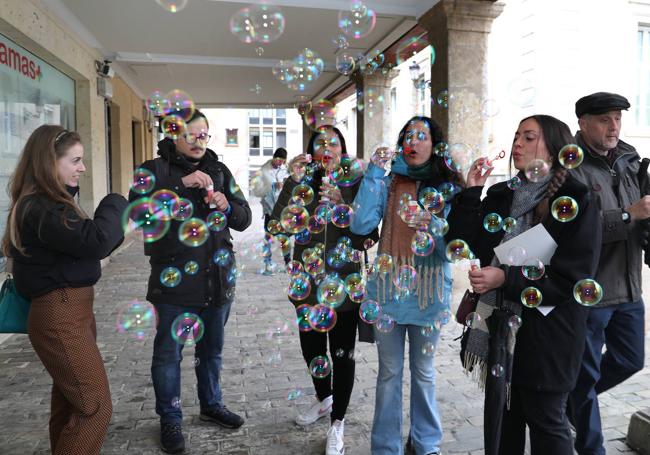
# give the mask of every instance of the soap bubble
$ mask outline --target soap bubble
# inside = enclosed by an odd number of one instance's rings
[[[161,122],[161,128],[163,133],[165,137],[175,140],[181,137],[186,131],[186,124],[183,118],[177,115],[168,115],[163,118]]]
[[[496,377],[500,377],[502,376],[504,372],[504,368],[500,364],[496,364],[492,366],[491,371],[492,376]]]
[[[213,262],[217,265],[221,267],[225,267],[232,262],[232,254],[225,248],[221,248],[216,251],[213,255]]]
[[[296,199],[300,204],[298,205],[307,206],[313,202],[314,196],[314,191],[309,185],[305,184],[300,184],[293,188],[292,197]]]
[[[561,196],[554,200],[551,206],[551,214],[557,221],[562,222],[569,222],[573,220],[577,217],[579,211],[578,204],[572,197],[568,196]]]
[[[431,187],[427,187],[420,191],[419,202],[424,209],[431,213],[435,214],[439,213],[444,209],[445,205],[445,200],[443,195],[439,193],[436,189]]]
[[[508,251],[506,259],[508,265],[518,266],[522,264],[524,260],[528,257],[526,251],[523,247],[519,246],[514,246]]]
[[[421,335],[426,337],[430,337],[434,334],[436,329],[433,324],[427,324],[423,326],[422,326],[420,330]]]
[[[526,178],[531,182],[538,182],[548,175],[550,169],[549,165],[545,160],[539,159],[535,159],[526,165],[525,172]]]
[[[155,90],[147,99],[147,108],[154,116],[158,117],[162,117],[165,115],[165,111],[170,108],[169,101],[163,93],[159,90]]]
[[[383,253],[376,256],[374,264],[376,268],[378,273],[385,274],[390,272],[392,268],[393,262],[392,256],[386,253]]]
[[[330,375],[331,371],[331,365],[329,360],[327,356],[317,356],[310,361],[309,368],[310,373],[313,377],[318,379],[322,379]]]
[[[362,38],[370,34],[374,28],[376,23],[376,16],[375,12],[360,1],[356,0],[352,4],[348,10],[339,11],[338,18],[338,28],[347,36],[356,39]]]
[[[422,355],[429,357],[433,357],[436,349],[434,344],[428,341],[422,344],[421,351]]]
[[[483,223],[484,229],[491,233],[495,233],[501,230],[503,226],[503,222],[502,218],[499,214],[495,213],[490,213],[484,217]]]
[[[274,219],[270,219],[267,225],[267,228],[268,232],[272,235],[276,235],[283,231],[282,225],[281,225],[280,221]]]
[[[151,200],[158,204],[162,205],[164,209],[160,214],[160,218],[167,220],[171,220],[174,214],[177,210],[177,208],[180,203],[180,198],[175,192],[166,189],[162,189],[155,192],[151,195]]]
[[[291,276],[297,275],[298,274],[303,271],[303,267],[301,262],[295,260],[291,260],[286,266],[287,273]]]
[[[508,217],[503,219],[503,229],[506,233],[511,232],[512,232],[514,228],[515,228],[517,223],[516,219],[515,219],[511,217]]]
[[[403,291],[411,292],[415,290],[417,286],[417,272],[415,268],[410,265],[404,264],[399,267],[396,272],[393,278],[393,283],[395,287]]]
[[[169,102],[168,108],[165,112],[167,118],[172,117],[179,117],[184,121],[183,124],[191,119],[195,110],[195,106],[194,102],[188,93],[178,89],[174,89],[167,94],[166,97]]]
[[[184,267],[184,272],[188,275],[196,275],[198,272],[200,268],[198,262],[191,260],[186,263]]]
[[[450,182],[446,182],[441,184],[438,188],[438,192],[442,195],[446,203],[452,200],[455,195],[459,193],[461,189],[460,186],[455,185]]]
[[[122,224],[125,234],[138,230],[142,231],[144,242],[149,243],[157,241],[166,235],[170,227],[170,222],[166,215],[166,211],[164,205],[153,199],[145,198],[140,198],[129,204],[122,215]]]
[[[381,307],[376,301],[372,300],[366,300],[360,305],[359,309],[359,313],[362,320],[367,323],[373,324],[381,317],[382,313]]]
[[[517,329],[521,326],[522,322],[522,319],[518,315],[514,315],[510,317],[508,321],[508,325],[510,328]]]
[[[330,330],[335,326],[337,318],[336,311],[327,305],[320,304],[311,307],[308,317],[309,323],[313,330],[320,332],[326,332]]]
[[[509,180],[508,179],[507,185],[509,189],[514,190],[515,190],[519,188],[524,184],[519,176],[514,176],[514,177]]]
[[[311,281],[309,275],[303,272],[300,272],[292,276],[289,284],[287,293],[290,298],[294,300],[300,301],[306,299],[309,295],[311,291]]]
[[[254,42],[264,44],[270,43],[278,39],[283,33],[285,29],[286,21],[280,9],[276,6],[268,4],[255,4],[241,9],[232,16],[230,20],[230,29],[233,34],[242,41],[249,44]]]
[[[136,193],[143,195],[149,193],[154,189],[156,180],[155,181],[155,176],[152,172],[145,168],[138,168],[134,171],[133,180],[131,186],[131,190]]]
[[[363,176],[363,165],[361,161],[355,158],[351,158],[347,156],[343,156],[340,161],[340,165],[329,172],[329,176],[333,182],[335,182],[338,187],[349,187],[355,185]]]
[[[307,224],[309,215],[306,209],[299,205],[294,204],[286,207],[282,210],[280,218],[280,223],[286,232],[293,234],[306,230],[308,226]]]
[[[302,396],[302,391],[299,389],[294,389],[296,390],[292,390],[288,393],[287,398],[288,401],[293,401],[297,399],[301,396]]]
[[[181,273],[179,269],[175,267],[166,267],[161,271],[160,278],[160,282],[166,287],[170,288],[178,286],[180,284],[182,277]]]
[[[296,321],[299,331],[304,332],[310,331],[313,329],[309,323],[309,314],[311,307],[309,304],[303,304],[296,307]]]
[[[427,41],[422,38],[417,37],[413,37],[402,43],[397,50],[396,63],[399,65],[414,58],[418,53],[424,49],[429,48],[431,65],[435,62],[435,50]]]
[[[356,64],[354,57],[348,52],[344,52],[336,56],[336,68],[339,73],[346,76],[351,74],[354,71]]]
[[[176,317],[172,323],[171,330],[172,338],[179,344],[186,346],[192,346],[199,342],[203,336],[204,332],[204,323],[200,317],[194,313],[186,312]]]
[[[217,232],[221,232],[226,228],[227,224],[227,218],[225,214],[219,211],[213,211],[208,215],[207,220],[207,224],[210,231]]]
[[[520,297],[521,303],[525,306],[529,308],[536,308],[541,304],[543,299],[541,291],[535,287],[527,287],[521,292]]]
[[[307,126],[314,131],[322,131],[321,128],[324,125],[329,125],[335,122],[337,114],[337,108],[335,104],[326,99],[321,99],[313,103],[304,111],[303,118]]]
[[[131,335],[137,339],[142,340],[151,332],[155,329],[156,317],[156,313],[154,307],[149,303],[135,300],[123,306],[118,310],[117,321],[117,329],[119,333]]]
[[[524,277],[528,279],[533,281],[541,279],[544,275],[545,271],[545,267],[543,263],[540,259],[536,258],[530,258],[525,260],[521,270]]]
[[[389,315],[384,313],[375,321],[375,326],[378,331],[382,333],[387,333],[391,332],[394,328],[396,324],[395,319]]]
[[[592,279],[582,279],[575,284],[573,290],[574,299],[582,305],[590,307],[589,306],[597,305],[602,300],[603,294],[603,290],[599,283]]]
[[[411,249],[413,253],[417,256],[427,256],[431,254],[435,246],[435,242],[432,235],[425,231],[418,230],[413,236],[411,243]]]
[[[198,218],[190,218],[182,223],[179,227],[178,232],[178,237],[181,243],[190,247],[196,247],[200,246],[206,242],[209,236],[209,229],[206,223],[202,220]]]
[[[319,285],[317,291],[317,299],[319,304],[326,305],[332,308],[338,308],[345,300],[346,295],[344,282],[336,276],[327,276]]]
[[[436,98],[437,104],[444,108],[448,108],[449,102],[449,91],[445,89],[446,90],[441,90],[438,94]]]
[[[341,228],[345,228],[349,226],[351,222],[353,213],[353,208],[346,204],[339,204],[334,207],[332,215],[332,223],[336,226]]]
[[[470,259],[471,251],[468,244],[464,240],[460,239],[455,239],[450,241],[447,245],[446,250],[446,256],[449,261],[453,263],[459,262],[465,259]]]
[[[447,234],[449,230],[449,225],[446,219],[438,217],[433,217],[430,227],[431,232],[433,236],[437,237],[441,237]]]
[[[188,199],[184,198],[179,198],[179,202],[174,209],[172,215],[173,219],[179,221],[183,221],[188,219],[192,216],[193,212],[193,206],[192,202]]]
[[[573,169],[579,166],[582,162],[584,158],[584,153],[581,147],[575,144],[568,144],[561,148],[558,154],[558,160],[562,166],[568,169]]]
[[[167,11],[173,13],[179,12],[187,6],[188,0],[155,0],[159,5]]]

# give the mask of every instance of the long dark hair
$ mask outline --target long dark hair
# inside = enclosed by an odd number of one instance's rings
[[[68,131],[58,125],[42,125],[35,130],[28,139],[22,151],[16,168],[9,181],[8,190],[10,201],[8,220],[2,243],[3,254],[8,257],[12,257],[10,251],[12,246],[24,255],[24,249],[21,242],[19,228],[27,211],[27,206],[23,204],[28,196],[38,194],[56,203],[61,203],[69,210],[73,211],[81,218],[88,218],[75,203],[73,198],[67,190],[57,171],[57,160],[65,155],[69,148],[81,142],[79,134],[73,131]],[[68,221],[64,213],[62,220],[65,225]]]
[[[429,117],[425,116],[415,116],[408,120],[400,131],[397,142],[398,150],[403,148],[406,137],[406,133],[410,125],[417,122],[421,122],[425,124],[429,130],[432,144],[432,153],[431,157],[433,170],[431,180],[435,186],[445,182],[449,182],[461,186],[465,186],[461,176],[457,173],[452,171],[445,163],[444,158],[435,154],[434,147],[438,144],[444,142],[442,130],[438,124]]]
[[[560,150],[566,145],[575,142],[570,129],[563,121],[551,116],[538,114],[524,118],[520,122],[520,124],[530,119],[535,120],[539,126],[552,162],[550,171],[553,175],[543,198],[536,207],[533,218],[533,224],[537,224],[545,221],[550,211],[550,200],[564,183],[568,174],[568,170],[561,165],[558,158]]]

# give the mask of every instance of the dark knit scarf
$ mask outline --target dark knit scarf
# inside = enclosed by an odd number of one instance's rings
[[[469,330],[463,361],[465,371],[472,371],[481,388],[485,387],[486,375],[493,365],[488,365],[490,338],[487,321],[490,316],[496,308],[500,308],[520,317],[522,310],[521,302],[514,302],[502,299],[501,290],[493,289],[481,295],[475,311],[480,316],[480,320],[476,323]],[[538,182],[528,182],[522,172],[519,176],[525,184],[514,191],[509,216],[516,220],[516,226],[504,235],[501,241],[502,244],[531,228],[533,223],[534,209],[543,198],[552,177],[552,173]],[[512,363],[518,327],[514,326],[508,331],[507,340],[507,359],[503,366],[506,377],[507,393],[509,398],[510,385],[512,374]],[[498,267],[500,264],[495,254],[490,265]]]

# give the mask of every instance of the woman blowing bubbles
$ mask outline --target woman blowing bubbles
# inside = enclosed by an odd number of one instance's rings
[[[466,368],[474,370],[485,384],[485,455],[515,455],[524,453],[526,424],[530,431],[532,454],[572,455],[572,442],[565,410],[568,393],[573,389],[579,369],[585,340],[587,306],[590,302],[588,289],[598,261],[601,235],[598,209],[592,201],[588,188],[569,175],[565,167],[571,167],[561,150],[573,141],[568,125],[550,116],[536,115],[522,120],[515,134],[511,154],[512,164],[519,172],[513,180],[496,184],[489,188],[484,199],[479,199],[491,168],[484,173],[484,157],[472,165],[467,177],[467,188],[457,196],[448,218],[450,229],[446,238],[461,256],[468,256],[472,251],[483,267],[468,273],[473,290],[481,294],[468,334],[464,336],[462,354]],[[513,248],[505,261],[495,255],[495,247],[540,224],[558,246],[545,266],[538,258],[528,258],[523,250]]]

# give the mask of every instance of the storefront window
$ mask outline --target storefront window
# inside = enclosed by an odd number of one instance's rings
[[[58,124],[69,130],[75,130],[75,84],[73,80],[4,36],[0,35],[0,215],[0,236],[4,233],[9,200],[5,190],[9,179],[16,166],[21,151],[30,134],[41,124]]]

